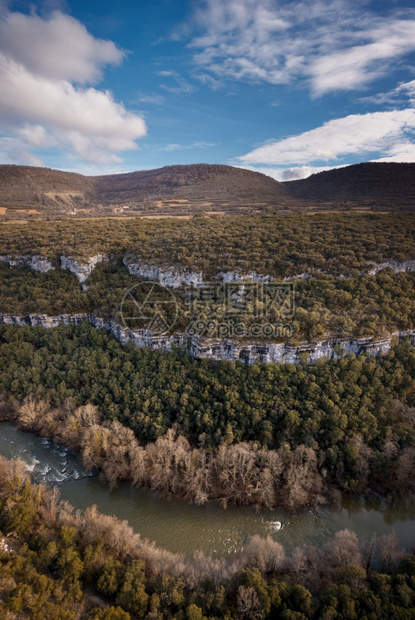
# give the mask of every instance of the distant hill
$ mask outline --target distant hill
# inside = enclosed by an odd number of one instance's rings
[[[48,216],[55,217],[82,215],[140,215],[144,216],[175,215],[191,215],[201,213],[249,213],[274,211],[280,208],[298,206],[298,200],[290,197],[284,185],[263,174],[229,166],[197,164],[184,166],[169,166],[160,169],[113,175],[92,177],[42,168],[8,165],[0,165],[0,207],[7,208],[4,217],[27,217],[26,209],[38,211],[30,217]]]
[[[54,170],[38,167],[10,165],[0,165],[0,207],[8,207],[46,211],[64,210],[89,203],[95,197],[95,184],[92,178],[79,174]]]
[[[169,166],[159,169],[122,174],[97,177],[95,179],[98,194],[101,200],[107,203],[117,203],[134,200],[172,198],[195,200],[232,201],[245,201],[251,203],[262,201],[276,203],[278,199],[287,199],[287,191],[282,184],[263,174],[229,166],[221,165],[194,164]]]
[[[335,208],[351,206],[392,208],[398,210],[415,210],[415,163],[362,163],[312,175],[306,179],[284,183],[290,195],[299,200],[305,200],[310,203],[329,205]]]
[[[415,164],[366,163],[320,173],[303,180],[281,183],[263,174],[230,166],[202,164],[169,166],[160,169],[105,176],[89,177],[78,174],[37,167],[9,165],[0,165],[0,221],[45,218],[64,218],[100,216],[127,216],[156,217],[177,216],[188,217],[199,214],[245,214],[324,210],[378,210],[415,211]]]

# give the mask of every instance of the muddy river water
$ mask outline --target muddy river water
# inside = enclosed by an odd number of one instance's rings
[[[258,511],[253,508],[229,506],[226,510],[215,504],[197,506],[159,497],[154,492],[134,488],[126,482],[111,492],[95,475],[86,475],[79,460],[65,448],[36,435],[18,430],[10,423],[0,422],[0,454],[8,458],[20,457],[33,472],[34,480],[58,486],[62,497],[76,507],[83,509],[93,504],[103,513],[126,519],[137,532],[165,549],[190,555],[199,549],[210,555],[226,555],[242,548],[253,534],[270,535],[288,548],[308,544],[322,544],[337,531],[347,528],[356,532],[364,544],[370,541],[375,533],[379,535],[396,531],[403,548],[410,549],[415,542],[415,507],[408,508],[398,504],[393,505],[361,498],[345,498],[341,506],[321,508],[317,510],[305,510],[298,514],[291,514],[279,509]]]

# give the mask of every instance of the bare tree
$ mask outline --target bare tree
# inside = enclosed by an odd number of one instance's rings
[[[377,549],[380,559],[383,572],[390,573],[395,572],[404,555],[404,554],[399,548],[399,539],[395,531],[390,534],[386,534],[380,537],[377,541]]]
[[[258,535],[254,535],[244,549],[244,556],[246,559],[247,564],[257,568],[263,573],[271,573],[276,572],[281,569],[285,559],[285,554],[284,549],[281,544],[275,541],[269,536],[263,538]]]
[[[349,564],[353,564],[357,566],[363,567],[364,564],[362,554],[360,550],[357,534],[346,529],[336,533],[332,539],[323,547],[322,554],[323,563],[332,568],[343,567]]]
[[[250,620],[261,620],[265,616],[257,593],[253,587],[247,587],[241,586],[238,588],[237,599],[237,606],[238,618]]]

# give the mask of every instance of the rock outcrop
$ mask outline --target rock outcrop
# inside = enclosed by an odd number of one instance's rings
[[[296,364],[302,362],[313,363],[320,359],[332,360],[340,358],[347,354],[360,355],[364,354],[375,355],[388,352],[393,345],[406,339],[415,347],[415,330],[397,331],[383,338],[330,338],[312,343],[303,342],[293,346],[285,342],[279,343],[260,341],[247,342],[234,339],[202,339],[197,336],[189,336],[185,333],[177,332],[170,335],[156,336],[145,330],[132,330],[111,319],[106,320],[93,314],[81,314],[49,316],[44,314],[31,314],[24,316],[17,316],[0,314],[0,324],[40,326],[52,329],[61,325],[76,325],[88,320],[95,328],[103,328],[111,332],[123,345],[131,341],[138,347],[153,350],[171,351],[175,346],[188,346],[189,354],[198,359],[211,359],[217,361],[240,361],[248,364],[259,363],[289,363]]]
[[[54,328],[63,325],[77,325],[85,321],[90,321],[90,315],[86,313],[72,314],[63,314],[55,316],[51,316],[46,314],[41,314],[33,313],[22,316],[17,316],[4,314],[0,314],[0,324],[24,326],[27,325],[34,327]]]
[[[407,338],[415,347],[415,330],[395,332],[384,338],[351,338],[345,339],[333,338],[311,343],[303,342],[291,347],[288,343],[277,343],[262,341],[247,342],[229,339],[224,340],[216,339],[201,339],[193,337],[190,344],[190,354],[197,359],[208,359],[234,361],[242,361],[248,364],[252,364],[256,362],[265,363],[289,363],[296,364],[304,361],[311,364],[320,359],[332,360],[339,359],[347,354],[362,355],[362,354],[377,355],[381,353],[387,353],[393,345]]]
[[[60,256],[61,264],[61,268],[66,269],[70,271],[75,274],[81,284],[90,276],[92,272],[95,268],[98,263],[108,261],[108,257],[104,254],[98,254],[88,258],[84,261],[72,257],[64,256]]]
[[[123,263],[131,274],[152,281],[157,281],[163,286],[171,288],[178,288],[183,285],[190,286],[195,288],[202,287],[208,282],[203,273],[176,266],[166,266],[162,267],[142,262],[138,259],[130,256],[124,256]],[[80,283],[84,283],[98,263],[110,260],[105,254],[99,254],[84,259],[61,255],[60,260],[61,268],[66,269],[75,274]],[[24,255],[20,256],[2,255],[0,260],[7,263],[10,267],[26,265],[35,270],[44,273],[55,268],[51,260],[45,257],[33,255]],[[214,279],[225,283],[236,282],[260,282],[267,283],[275,280],[274,276],[267,274],[260,274],[255,271],[249,271],[245,273],[236,270],[232,271],[219,272]],[[372,263],[367,264],[370,269],[366,272],[369,276],[374,276],[384,269],[390,269],[396,273],[401,272],[415,272],[415,260],[401,262],[390,260],[378,264]],[[309,278],[314,274],[326,273],[319,269],[283,278],[283,281],[301,280]],[[345,274],[341,274],[336,277],[344,278],[351,277]]]
[[[272,276],[268,275],[261,275],[254,271],[250,271],[246,273],[241,273],[238,271],[229,271],[225,272],[220,272],[219,275],[221,279],[224,283],[237,282],[269,282],[276,279]]]
[[[45,273],[49,271],[54,269],[54,267],[50,261],[50,260],[44,257],[40,256],[31,256],[29,262],[27,263],[30,268],[41,273]]]
[[[129,273],[145,279],[158,281],[163,286],[171,288],[177,288],[183,285],[197,287],[204,286],[203,273],[177,267],[162,267],[136,262],[132,259],[126,257],[122,260]]]
[[[27,266],[34,270],[39,272],[44,273],[55,268],[54,267],[50,260],[45,257],[41,256],[31,255],[13,256],[9,255],[0,256],[0,260],[6,263],[9,267],[22,266]]]
[[[376,264],[368,271],[368,275],[374,276],[382,270],[386,269],[390,269],[396,273],[403,272],[415,272],[415,260],[411,260],[404,262],[399,262],[391,260],[392,261],[386,261],[382,263]]]

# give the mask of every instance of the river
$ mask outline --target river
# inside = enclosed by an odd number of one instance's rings
[[[0,422],[0,454],[8,458],[21,458],[33,472],[34,481],[58,485],[62,497],[77,508],[84,509],[95,503],[102,513],[127,520],[140,535],[173,552],[181,552],[189,556],[199,549],[210,555],[225,555],[241,549],[254,533],[263,536],[270,535],[289,549],[299,545],[314,544],[321,545],[337,531],[347,528],[356,532],[363,543],[368,543],[374,534],[381,535],[395,530],[403,547],[409,550],[415,541],[415,506],[408,508],[360,498],[345,498],[341,506],[302,511],[298,514],[291,514],[279,509],[272,510],[230,506],[225,510],[215,504],[197,506],[159,497],[152,491],[136,489],[126,482],[111,492],[95,475],[86,475],[78,458],[63,447],[31,433],[19,431],[10,423]]]

